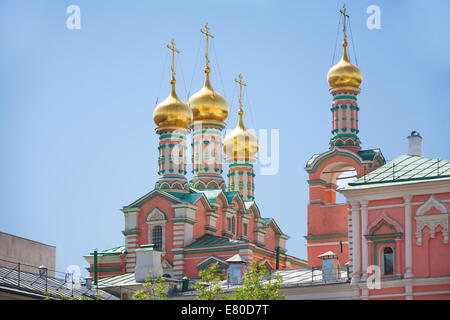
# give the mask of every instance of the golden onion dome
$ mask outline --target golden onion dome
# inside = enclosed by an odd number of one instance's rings
[[[355,88],[359,88],[362,81],[362,74],[360,69],[356,66],[351,63],[348,57],[347,52],[347,43],[345,40],[343,43],[343,55],[340,61],[329,70],[327,75],[327,79],[329,84],[331,88],[342,88],[346,87]]]
[[[202,120],[213,120],[217,121],[224,122],[228,116],[229,109],[228,104],[224,97],[217,92],[213,89],[210,83],[209,76],[209,68],[205,69],[206,77],[205,82],[203,88],[191,96],[188,103],[191,108],[193,115],[193,121]]]
[[[226,156],[226,161],[236,161],[240,160],[253,161],[257,158],[255,156],[259,149],[258,145],[258,141],[255,135],[249,132],[245,127],[243,123],[242,116],[243,113],[241,109],[239,112],[239,119],[237,127],[228,135],[225,138],[223,142],[223,150]]]
[[[173,78],[171,82],[172,86],[170,95],[155,108],[153,114],[153,119],[157,127],[156,131],[160,131],[166,129],[188,129],[192,123],[193,117],[192,112],[190,107],[177,96],[175,89],[175,81]]]

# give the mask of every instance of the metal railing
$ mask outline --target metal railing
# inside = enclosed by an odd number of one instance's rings
[[[279,275],[282,277],[282,287],[297,286],[304,286],[320,284],[335,283],[350,282],[350,272],[346,266],[342,266],[337,268],[328,268],[324,269],[321,267],[314,267],[310,269],[291,269],[274,271],[274,274],[279,271]]]
[[[0,259],[0,286],[17,289],[24,292],[52,299],[92,299],[107,300],[116,299],[118,298],[104,291],[93,287],[90,277],[85,278],[76,276],[74,273],[68,273],[50,269],[44,266],[39,267],[23,263]]]

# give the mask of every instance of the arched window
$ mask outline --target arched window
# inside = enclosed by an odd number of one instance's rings
[[[394,260],[393,251],[391,247],[384,247],[383,250],[382,262],[383,264],[382,269],[383,275],[393,275],[394,273]]]
[[[158,250],[165,251],[165,243],[166,225],[167,219],[165,215],[162,211],[155,207],[148,215],[146,219],[146,223],[148,224],[148,244],[154,244],[154,248]]]
[[[152,232],[152,243],[154,244],[154,248],[160,250],[162,250],[163,234],[162,230],[162,226],[158,225],[157,225],[153,227]]]
[[[343,172],[336,178],[336,182],[337,188],[342,188],[348,186],[348,184],[353,182],[356,181],[357,177],[357,173],[355,169],[351,168],[349,168],[342,170],[337,170]],[[339,192],[335,192],[336,198],[336,203],[344,203],[347,201],[345,197],[341,194]]]

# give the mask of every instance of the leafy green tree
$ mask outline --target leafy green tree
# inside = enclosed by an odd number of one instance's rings
[[[149,277],[145,281],[143,285],[143,289],[136,290],[132,296],[132,300],[167,300],[168,284],[164,283],[167,281],[161,277],[155,278],[151,278],[151,269],[148,273]]]
[[[197,281],[194,286],[199,293],[198,296],[198,300],[218,300],[220,295],[224,293],[219,282],[223,281],[223,276],[221,276],[218,270],[218,263],[213,263],[211,266],[200,271],[199,274],[202,280]]]
[[[43,300],[54,300],[51,298],[52,294],[51,291],[46,291],[48,290],[44,291],[44,295],[47,297],[43,298]]]
[[[277,275],[274,276],[270,275],[261,261],[252,264],[250,269],[246,271],[246,272],[242,286],[238,287],[233,293],[224,298],[228,300],[285,300],[285,295],[279,292],[282,285],[282,277]]]

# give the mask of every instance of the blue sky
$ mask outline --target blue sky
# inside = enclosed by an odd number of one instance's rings
[[[160,101],[168,95],[170,72],[167,44],[174,38],[181,53],[177,65],[177,92],[182,99],[187,100],[187,92],[195,93],[203,85],[204,39],[199,30],[208,22],[215,37],[210,51],[212,86],[226,97],[230,105],[229,127],[234,129],[237,119],[237,84],[233,81],[241,72],[248,85],[244,100],[245,122],[250,129],[280,129],[280,167],[277,175],[263,176],[256,165],[256,199],[264,217],[274,217],[283,231],[289,235],[288,253],[306,259],[306,207],[308,200],[305,163],[314,154],[326,151],[331,134],[331,100],[325,75],[332,64],[339,18],[338,11],[345,2],[332,0],[312,1],[251,0],[243,1],[173,1],[31,0],[25,1],[7,0],[0,3],[0,169],[1,231],[57,246],[57,269],[63,271],[70,265],[88,266],[82,257],[96,248],[104,249],[123,244],[124,218],[119,209],[153,189],[157,176],[157,142],[152,115],[157,97]],[[423,137],[425,157],[450,159],[449,103],[450,99],[450,44],[448,40],[450,1],[373,1],[347,1],[355,50],[350,43],[352,62],[356,57],[364,77],[359,98],[360,137],[363,148],[380,148],[387,160],[407,152],[407,135],[416,129]],[[74,3],[81,8],[81,30],[68,30],[66,8]],[[381,30],[369,30],[366,25],[368,5],[377,4],[381,10]],[[334,63],[341,54],[340,37]]]

